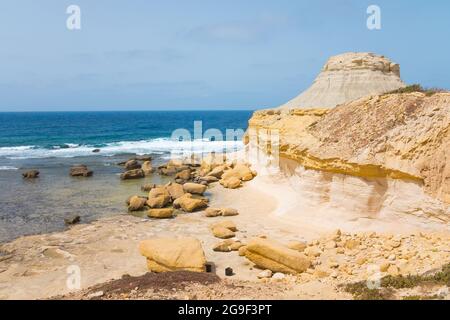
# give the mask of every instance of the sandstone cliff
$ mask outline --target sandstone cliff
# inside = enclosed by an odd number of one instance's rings
[[[321,107],[326,108],[332,108],[339,104],[357,99],[365,96],[385,93],[405,86],[400,77],[400,69],[399,65],[382,56],[379,56],[372,53],[346,53],[330,58],[310,88],[292,100],[280,107],[282,109],[309,108]]]
[[[331,110],[322,109],[292,110],[287,114],[277,111],[257,111],[248,123],[251,129],[278,130],[280,134],[280,157],[293,160],[305,168],[366,178],[387,178],[413,181],[421,185],[428,194],[446,203],[450,203],[450,93],[437,93],[431,96],[421,93],[411,93],[407,94],[388,94],[380,96],[370,96],[341,105]]]

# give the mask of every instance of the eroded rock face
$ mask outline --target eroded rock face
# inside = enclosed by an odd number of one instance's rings
[[[340,104],[347,102],[369,95],[374,95],[381,94],[395,90],[405,86],[400,77],[400,69],[399,65],[382,56],[376,55],[372,53],[345,53],[330,58],[310,88],[295,98],[280,107],[281,109],[312,108],[332,108]]]

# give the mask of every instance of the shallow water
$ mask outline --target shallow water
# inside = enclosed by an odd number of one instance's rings
[[[169,178],[161,177],[157,174],[144,179],[121,181],[118,175],[123,171],[123,167],[117,166],[118,162],[126,160],[130,156],[123,155],[111,157],[95,156],[91,157],[14,160],[14,165],[19,170],[0,170],[0,242],[6,242],[23,235],[52,232],[65,229],[64,218],[75,214],[80,216],[83,224],[107,215],[127,213],[125,201],[130,195],[143,194],[140,190],[141,185],[148,183],[166,183]],[[95,173],[91,178],[69,177],[69,170],[71,165],[80,163],[86,164]],[[39,178],[32,180],[23,180],[21,172],[38,167],[40,174]],[[154,167],[161,163],[162,159],[154,159]]]

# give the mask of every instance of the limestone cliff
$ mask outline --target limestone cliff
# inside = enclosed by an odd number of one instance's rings
[[[347,215],[349,222],[363,219],[412,222],[406,216],[415,216],[429,226],[434,223],[450,223],[450,92],[430,94],[418,93],[388,94],[377,96],[369,96],[329,109],[294,109],[287,112],[278,109],[255,112],[249,123],[249,134],[258,136],[259,142],[251,138],[246,149],[252,153],[256,150],[272,159],[271,150],[261,145],[261,133],[267,140],[267,131],[279,133],[279,163],[283,176],[288,178],[300,206],[292,207],[290,213],[296,215],[302,212],[332,212],[336,215]]]
[[[381,94],[392,91],[405,86],[400,77],[400,69],[399,65],[382,56],[379,56],[372,53],[344,53],[330,58],[323,68],[321,72],[315,80],[311,87],[297,97],[280,107],[282,109],[311,108],[321,107],[326,108],[332,108],[339,104],[350,101],[369,95]]]

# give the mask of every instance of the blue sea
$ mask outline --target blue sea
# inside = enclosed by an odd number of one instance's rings
[[[221,131],[226,139],[225,133],[227,129],[246,129],[248,120],[253,112],[249,111],[155,111],[151,112],[70,112],[26,113],[0,113],[0,158],[14,159],[85,156],[91,155],[93,149],[100,148],[102,155],[111,155],[123,153],[150,153],[170,151],[179,144],[171,140],[172,133],[178,129],[187,129],[191,134],[193,139],[199,140],[194,134],[194,121],[201,121],[201,129],[203,133],[210,129],[217,129]],[[224,145],[215,142],[211,147]]]
[[[0,231],[0,243],[5,242],[24,235],[46,233],[65,229],[64,218],[75,214],[80,215],[83,224],[105,216],[117,214],[128,214],[124,202],[130,195],[141,194],[140,186],[147,183],[166,183],[165,178],[158,175],[135,181],[120,181],[119,176],[124,169],[116,164],[126,160],[136,154],[152,154],[154,167],[167,161],[174,150],[201,153],[239,150],[242,146],[241,136],[235,137],[230,141],[225,141],[227,129],[243,133],[246,129],[252,111],[154,111],[150,112],[78,112],[0,113]],[[84,163],[95,173],[92,178],[73,178],[69,176],[70,165]],[[22,179],[21,173],[30,169],[37,169],[41,172],[39,178],[31,181]],[[190,135],[192,140],[172,139],[173,131]],[[215,133],[213,138],[209,138],[208,133]],[[197,130],[193,129],[197,122]],[[101,149],[98,153],[93,149]]]

